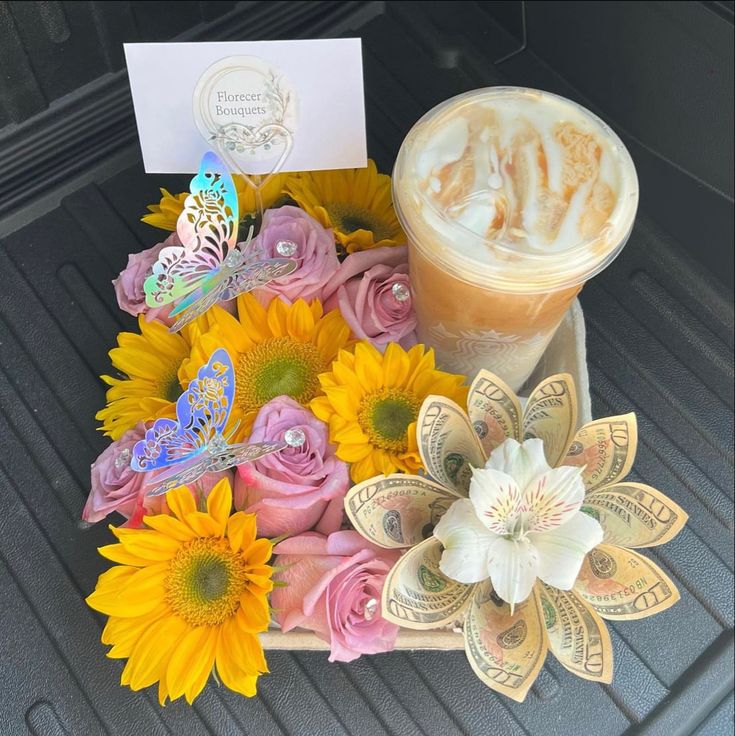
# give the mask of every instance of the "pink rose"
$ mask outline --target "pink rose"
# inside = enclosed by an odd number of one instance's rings
[[[348,466],[335,456],[335,447],[328,442],[328,426],[288,396],[275,398],[263,406],[256,417],[249,442],[283,440],[286,432],[291,429],[303,433],[304,441],[300,447],[292,447],[239,466],[235,484],[235,507],[257,514],[258,530],[261,536],[271,537],[286,534],[296,534],[315,528],[324,533],[329,533],[340,528],[343,516],[343,498],[350,484]]]
[[[119,513],[128,520],[123,526],[135,528],[142,526],[142,519],[145,514],[169,513],[164,495],[152,497],[146,494],[153,487],[149,485],[150,474],[137,472],[131,468],[130,461],[135,443],[144,437],[146,426],[140,422],[134,429],[128,431],[118,440],[110,444],[91,466],[91,489],[82,514],[82,520],[89,523],[96,523],[115,511]],[[218,473],[207,473],[191,487],[195,493],[201,492],[206,497],[214,485],[223,477],[232,478],[232,471],[225,471]]]
[[[139,253],[129,254],[126,268],[120,273],[117,279],[112,281],[120,309],[134,316],[145,314],[147,322],[157,318],[168,325],[173,322],[167,317],[173,306],[169,305],[161,307],[151,308],[145,302],[144,283],[158,257],[163,247],[182,244],[175,231],[164,241]]]
[[[317,533],[308,533],[283,541],[273,549],[277,556],[276,564],[284,570],[278,576],[287,585],[273,589],[271,601],[277,620],[284,632],[297,627],[310,630],[331,646],[329,661],[349,662],[364,654],[375,654],[393,649],[399,628],[381,617],[381,595],[386,576],[399,557],[399,552],[380,548],[371,544],[354,531],[337,531],[326,537]]]
[[[408,273],[407,246],[396,246],[371,249],[350,254],[341,265],[336,275],[324,289],[322,300],[326,311],[338,308],[357,338],[369,341],[382,352],[390,342],[397,342],[406,350],[417,343],[415,332],[416,318],[413,308]]]
[[[279,258],[284,256],[277,249],[278,242],[289,241],[297,247],[291,256],[299,261],[299,266],[292,274],[275,280],[255,292],[261,303],[265,304],[277,295],[290,304],[301,298],[307,301],[320,297],[324,286],[333,277],[339,266],[333,233],[296,206],[284,206],[277,209],[266,210],[260,231],[251,244],[251,253],[259,258]]]

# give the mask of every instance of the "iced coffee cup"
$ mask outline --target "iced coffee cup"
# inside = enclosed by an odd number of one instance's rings
[[[422,117],[410,131],[401,148],[393,174],[393,197],[397,212],[408,237],[410,273],[420,341],[434,347],[440,367],[472,377],[483,367],[501,376],[515,390],[520,389],[539,360],[569,306],[586,281],[609,265],[627,242],[638,204],[638,183],[632,159],[616,134],[601,120],[578,104],[553,94],[525,88],[497,87],[469,92],[442,103]]]

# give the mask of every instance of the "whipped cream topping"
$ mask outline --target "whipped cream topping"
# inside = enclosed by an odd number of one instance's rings
[[[522,259],[522,254],[562,254],[585,243],[602,254],[626,240],[635,214],[638,194],[634,166],[621,142],[603,122],[579,106],[553,94],[519,88],[492,88],[461,96],[446,103],[425,116],[408,136],[398,169],[397,198],[407,224],[420,240],[437,237],[459,254],[481,263]]]

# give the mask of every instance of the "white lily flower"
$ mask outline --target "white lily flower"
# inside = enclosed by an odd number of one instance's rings
[[[603,529],[597,521],[580,510],[586,491],[581,475],[583,468],[568,466],[550,467],[545,458],[542,439],[530,439],[520,443],[513,439],[507,439],[491,453],[483,469],[473,469],[468,498],[455,501],[434,529],[434,535],[444,546],[439,567],[445,575],[461,583],[476,583],[490,578],[495,592],[512,607],[528,598],[537,578],[556,588],[570,591],[578,575],[585,555],[603,540]]]

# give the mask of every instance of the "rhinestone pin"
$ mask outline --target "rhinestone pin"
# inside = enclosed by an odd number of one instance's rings
[[[229,268],[235,268],[239,266],[242,260],[242,255],[241,251],[237,249],[232,249],[228,254],[224,260],[225,266]]]
[[[306,440],[306,434],[299,428],[291,428],[284,433],[284,440],[290,447],[297,448],[303,446]]]
[[[280,240],[276,243],[275,248],[276,252],[281,256],[287,258],[293,256],[296,252],[298,248],[297,244],[293,241],[289,240]]]
[[[409,287],[405,283],[397,282],[391,286],[391,292],[394,298],[399,302],[403,303],[410,299],[411,295]]]
[[[210,440],[207,446],[207,450],[210,455],[217,455],[221,453],[226,449],[228,445],[227,441],[221,434],[217,434]]]
[[[121,470],[126,467],[130,464],[131,454],[131,450],[128,448],[123,448],[118,454],[114,461],[114,465],[117,470]]]
[[[366,603],[364,607],[364,616],[365,620],[371,620],[375,615],[377,611],[378,605],[378,601],[374,598],[370,598]]]

